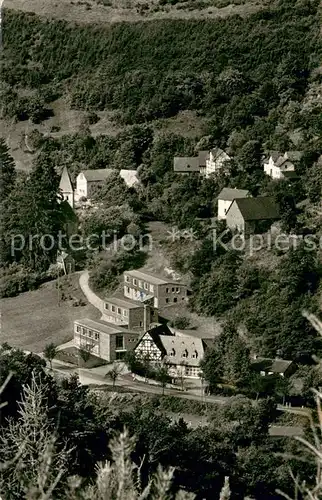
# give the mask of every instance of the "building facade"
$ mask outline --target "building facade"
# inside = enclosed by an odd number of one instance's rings
[[[156,309],[182,302],[187,300],[188,291],[187,290],[187,286],[181,283],[157,277],[143,270],[124,271],[124,296],[132,300],[143,301],[153,299],[153,307]]]
[[[276,152],[272,152],[268,158],[264,163],[264,172],[273,179],[281,179],[290,177],[290,173],[293,172],[293,176],[295,173],[295,168],[294,161],[297,162],[302,158],[302,153],[298,151],[290,151],[283,154]]]
[[[156,310],[149,304],[144,304],[136,301],[127,300],[114,297],[105,299],[103,309],[103,319],[108,322],[122,326],[131,330],[149,330],[151,323],[156,323],[158,320],[158,315]]]
[[[199,379],[201,375],[200,362],[203,358],[207,345],[202,339],[193,336],[181,334],[177,335],[169,329],[165,332],[164,327],[160,326],[145,333],[139,340],[134,350],[137,358],[142,360],[148,359],[151,364],[161,364],[167,367],[168,373],[173,379],[190,378]]]
[[[100,320],[96,321],[86,318],[85,319],[75,320],[74,323],[74,343],[77,348],[86,350],[92,354],[108,362],[112,362],[123,359],[127,351],[133,350],[137,342],[139,336],[137,332],[130,332],[116,326],[108,325]]]
[[[77,202],[82,198],[91,199],[91,198],[98,187],[102,186],[107,179],[114,173],[118,171],[112,169],[97,169],[93,170],[84,170],[79,173],[76,179],[76,188],[75,197]]]
[[[219,148],[213,148],[209,153],[206,160],[206,164],[205,168],[201,169],[201,173],[207,178],[211,175],[220,171],[225,165],[225,163],[231,159],[229,155],[226,152]]]
[[[253,234],[259,234],[268,231],[273,223],[279,219],[279,208],[275,202],[271,197],[261,197],[255,198],[249,197],[247,198],[240,198],[234,200],[227,211],[226,218],[227,227],[234,231],[235,230],[246,236]]]

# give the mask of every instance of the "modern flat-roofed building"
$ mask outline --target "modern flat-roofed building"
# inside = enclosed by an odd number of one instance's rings
[[[158,315],[156,310],[150,305],[128,299],[125,299],[117,297],[109,297],[104,300],[103,313],[103,319],[109,323],[113,323],[131,330],[148,330],[151,323],[156,323],[158,320]]]
[[[157,309],[174,304],[184,302],[187,298],[187,286],[172,279],[167,279],[155,276],[149,272],[142,269],[124,272],[124,296],[130,299],[143,302],[153,298],[153,307]]]
[[[92,354],[110,362],[123,359],[126,352],[134,349],[134,348],[140,335],[136,332],[132,332],[118,326],[110,325],[100,320],[93,320],[86,318],[84,319],[74,320],[74,342],[75,346],[81,349],[87,350]]]

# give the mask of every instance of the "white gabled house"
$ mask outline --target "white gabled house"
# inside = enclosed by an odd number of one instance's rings
[[[228,153],[217,147],[212,149],[207,156],[205,163],[206,163],[205,168],[201,168],[201,174],[205,175],[206,178],[212,174],[217,173],[224,167],[226,162],[232,158],[227,154]]]
[[[241,198],[245,198],[251,195],[248,190],[233,188],[223,188],[219,194],[217,198],[218,206],[218,212],[217,216],[218,220],[226,220],[226,215],[234,199]]]
[[[294,162],[297,162],[301,159],[302,153],[298,151],[294,151],[286,152],[284,154],[274,151],[269,154],[269,156],[264,162],[264,172],[273,179],[282,179],[291,178],[296,176]]]

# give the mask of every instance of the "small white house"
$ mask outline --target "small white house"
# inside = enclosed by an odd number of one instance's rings
[[[295,168],[294,161],[298,161],[301,157],[301,152],[296,151],[286,152],[285,151],[284,155],[277,152],[272,152],[269,157],[264,163],[264,172],[268,175],[273,179],[282,179],[290,177],[295,175]]]
[[[103,185],[104,183],[116,170],[112,169],[95,169],[93,170],[84,170],[79,173],[76,179],[76,190],[75,197],[78,202],[82,198],[90,199],[97,187]]]
[[[226,220],[226,215],[233,201],[238,198],[245,198],[251,195],[248,190],[239,189],[235,188],[223,188],[217,198],[218,204],[218,214],[217,216],[218,220]]]
[[[213,148],[209,153],[206,159],[206,167],[201,169],[201,173],[207,177],[208,177],[212,174],[216,173],[222,169],[227,161],[231,159],[229,155],[226,152],[219,148]]]

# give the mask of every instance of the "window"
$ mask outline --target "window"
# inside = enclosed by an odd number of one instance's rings
[[[170,355],[171,357],[175,356],[176,352],[175,349],[173,349],[170,351]]]
[[[82,330],[82,334],[85,335],[86,335],[86,328],[83,327]]]
[[[175,291],[177,292],[175,293],[180,293],[180,287],[176,287]]]
[[[173,302],[175,302],[176,303],[178,299],[176,298],[178,297],[174,297]]]
[[[152,292],[153,294],[154,290],[154,285],[151,285],[150,283],[150,292]]]
[[[112,305],[111,308],[112,312],[115,312],[116,309],[114,305]]]
[[[143,322],[141,320],[139,323],[140,328],[141,327],[143,326]]]
[[[123,314],[126,318],[128,316],[128,312],[125,308],[123,311]]]
[[[129,283],[130,281],[130,277],[126,275],[125,277],[125,281]]]
[[[130,287],[126,287],[127,289],[127,293],[130,294]]]
[[[169,288],[166,288],[166,293],[169,293]]]
[[[175,288],[172,288],[172,292],[176,291],[175,290]]]
[[[124,347],[124,340],[123,335],[116,335],[116,349],[123,349]]]
[[[95,340],[98,340],[99,338],[99,333],[95,332],[94,331],[94,336]]]
[[[192,358],[195,358],[195,360],[198,356],[198,352],[195,350],[192,354]]]
[[[148,290],[148,283],[144,283],[144,289],[147,290]]]
[[[143,286],[143,282],[140,280],[139,279],[138,285],[141,289]]]
[[[76,332],[78,332],[79,334],[80,330],[80,326],[77,325],[76,328]]]
[[[91,337],[92,337],[92,332],[93,334],[92,330],[88,330],[88,336]]]
[[[137,283],[137,279],[134,278],[133,281],[133,283],[136,287]]]
[[[188,351],[185,349],[182,354],[183,359],[184,358],[187,358],[188,356]]]
[[[104,307],[107,311],[109,308],[109,304],[105,303],[104,306]]]
[[[122,314],[122,312],[121,308],[117,308],[117,312],[118,314]]]
[[[167,298],[165,299],[166,303],[169,303],[169,298]]]

